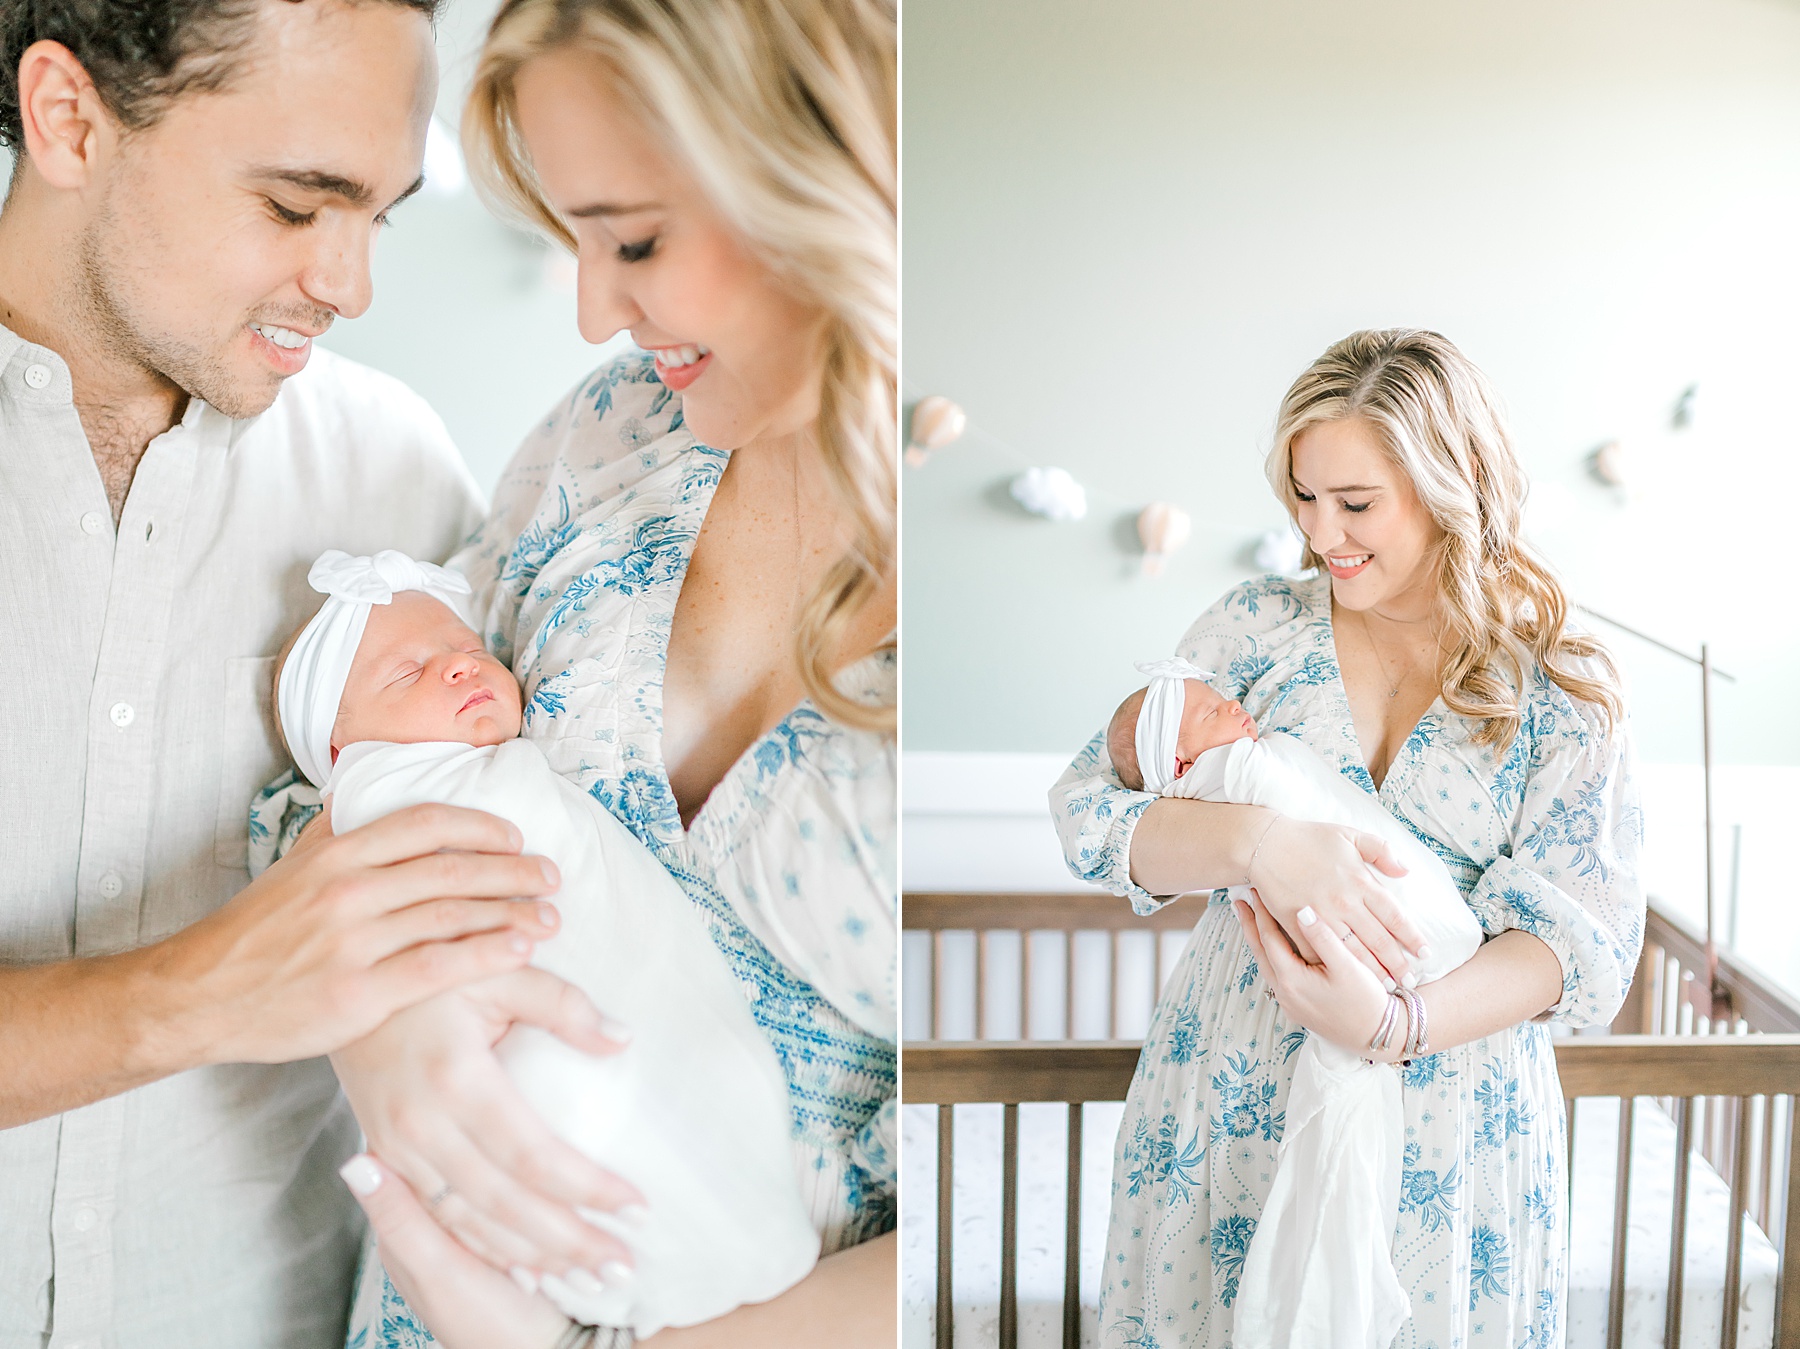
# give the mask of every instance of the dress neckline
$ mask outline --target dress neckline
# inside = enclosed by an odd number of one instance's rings
[[[657,832],[684,849],[695,837],[712,832],[714,818],[749,791],[751,776],[760,774],[764,763],[781,759],[786,748],[801,737],[800,721],[824,721],[809,695],[804,696],[775,723],[752,740],[712,786],[689,822],[684,826],[665,760],[663,736],[666,674],[675,611],[703,525],[723,476],[721,472],[678,503],[667,524],[679,540],[678,563],[664,580],[670,600],[668,623],[656,624],[653,640],[640,650],[644,666],[645,712],[651,723],[643,740],[640,767],[655,774],[660,805]],[[880,648],[840,670],[839,679],[883,658]],[[714,451],[728,459],[730,452]]]
[[[1355,770],[1359,785],[1386,804],[1390,796],[1388,787],[1409,777],[1416,765],[1422,740],[1421,731],[1430,723],[1441,721],[1442,696],[1440,691],[1408,731],[1379,784],[1374,781],[1361,745],[1336,646],[1336,630],[1333,601],[1329,577],[1321,573],[1320,578],[1323,587],[1321,631],[1324,658],[1329,661],[1333,687],[1344,722],[1346,747],[1339,752]]]

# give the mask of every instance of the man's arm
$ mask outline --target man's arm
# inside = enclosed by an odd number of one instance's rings
[[[0,1129],[56,1114],[191,1068],[223,1062],[283,1062],[323,1055],[368,1034],[395,1012],[451,988],[526,965],[534,943],[555,931],[555,911],[535,898],[555,891],[560,879],[547,859],[519,855],[522,837],[509,822],[478,812],[433,804],[401,811],[351,833],[301,845],[216,912],[159,943],[120,954],[0,970]]]

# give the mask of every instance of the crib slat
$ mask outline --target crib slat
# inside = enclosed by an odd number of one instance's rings
[[[1020,932],[1021,954],[1021,1017],[1019,1039],[1028,1040],[1033,1038],[1031,1027],[1032,985],[1032,931],[1025,930]]]
[[[1737,1349],[1742,1255],[1742,1233],[1744,1216],[1749,1202],[1749,1153],[1752,1097],[1738,1097],[1736,1101],[1736,1125],[1731,1174],[1731,1219],[1729,1227],[1724,1286],[1721,1349]]]
[[[1758,1124],[1760,1135],[1760,1156],[1757,1184],[1757,1202],[1756,1223],[1766,1232],[1771,1230],[1775,1128],[1775,1098],[1766,1095],[1758,1097]]]
[[[932,1039],[944,1039],[941,1015],[940,980],[944,959],[944,931],[938,930],[932,933],[932,953],[930,973],[930,999],[929,1010]]]
[[[1064,930],[1065,952],[1064,1017],[1064,1040],[1073,1040],[1075,989],[1075,933],[1071,930]]]
[[[1162,939],[1162,933],[1158,931],[1151,934],[1155,952],[1155,976],[1152,1009],[1152,1022],[1154,1022],[1154,1010],[1156,1001],[1160,998],[1166,980],[1165,965],[1165,945]]]
[[[987,1038],[987,1019],[986,1012],[987,998],[988,930],[982,929],[976,933],[975,994],[975,1020],[973,1038],[979,1040]]]
[[[1119,932],[1115,930],[1109,932],[1110,946],[1110,969],[1108,989],[1108,1038],[1115,1040],[1119,1038],[1118,1029],[1118,999],[1120,982],[1119,973]]]
[[[953,1164],[954,1105],[938,1105],[937,1236],[936,1324],[935,1349],[951,1349],[954,1343],[952,1266],[953,1214]]]
[[[1693,1126],[1694,1097],[1680,1097],[1676,1107],[1676,1166],[1674,1180],[1673,1223],[1670,1248],[1670,1267],[1664,1349],[1680,1349],[1680,1324],[1684,1290],[1686,1226]]]
[[[1017,1349],[1017,1210],[1018,1168],[1018,1105],[1009,1102],[1003,1106],[1002,1202],[1003,1206],[999,1329],[1000,1349]]]
[[[1070,1102],[1067,1138],[1067,1161],[1065,1255],[1065,1282],[1063,1312],[1063,1349],[1080,1349],[1081,1312],[1079,1286],[1081,1197],[1080,1191],[1082,1148],[1083,1105]]]
[[[1623,1096],[1620,1100],[1615,1185],[1615,1212],[1608,1308],[1607,1349],[1623,1349],[1624,1308],[1626,1284],[1626,1249],[1635,1098]]]
[[[1788,1108],[1784,1113],[1788,1138],[1787,1160],[1782,1186],[1787,1196],[1781,1242],[1782,1256],[1781,1282],[1777,1308],[1775,1344],[1788,1344],[1800,1328],[1800,1187],[1795,1182],[1800,1173],[1800,1111],[1795,1108],[1800,1098],[1788,1096]],[[1774,1115],[1774,1097],[1770,1097],[1770,1117]]]

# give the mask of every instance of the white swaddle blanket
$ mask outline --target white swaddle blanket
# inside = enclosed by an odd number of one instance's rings
[[[789,1099],[783,1071],[687,894],[619,820],[552,769],[534,743],[517,740],[482,749],[458,743],[359,743],[342,750],[327,785],[334,831],[346,832],[406,806],[432,801],[483,810],[512,821],[523,833],[525,852],[550,856],[562,873],[559,933],[539,946],[532,962],[575,985],[633,1033],[630,1045],[614,1055],[589,1056],[536,1027],[516,1026],[497,1048],[519,1090],[560,1137],[638,1187],[649,1209],[642,1223],[627,1229],[607,1214],[588,1215],[631,1245],[637,1270],[633,1287],[586,1298],[557,1278],[544,1279],[544,1290],[566,1314],[586,1323],[631,1327],[638,1336],[709,1320],[743,1304],[767,1300],[796,1283],[816,1264],[820,1243],[803,1202],[792,1152]]]
[[[1386,1348],[1411,1312],[1410,1300],[1398,1282],[1392,1257],[1403,1155],[1404,1129],[1398,1075],[1309,1033],[1296,1061],[1274,1179],[1245,1260],[1235,1302],[1233,1349]],[[1242,740],[1205,752],[1162,795],[1265,806],[1293,818],[1347,826],[1383,838],[1407,873],[1403,878],[1379,877],[1423,935],[1430,956],[1414,966],[1420,982],[1433,981],[1470,958],[1482,941],[1482,931],[1442,861],[1371,796],[1334,771],[1313,751],[1293,736],[1272,732],[1256,740]]]

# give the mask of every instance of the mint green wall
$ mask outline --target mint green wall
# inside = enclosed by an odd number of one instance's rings
[[[979,432],[904,477],[904,740],[909,749],[1065,751],[1083,742],[1133,681],[1132,660],[1165,653],[1194,614],[1248,570],[1245,546],[1282,518],[1261,478],[1260,462],[1281,391],[1324,345],[1357,327],[1416,323],[1445,331],[1489,371],[1507,400],[1535,489],[1533,534],[1583,600],[1680,644],[1711,639],[1716,661],[1747,677],[1717,699],[1722,756],[1748,762],[1800,762],[1800,627],[1789,561],[1800,482],[1794,391],[1800,343],[1800,6],[1769,0],[1280,0],[1251,6],[1223,0],[906,0],[904,59],[904,383],[908,400],[939,392],[961,401]],[[1642,754],[1663,761],[1698,757],[1697,678],[1668,658],[1620,637]],[[1026,462],[1064,466],[1090,487],[1090,517],[1057,526],[1011,509],[1003,483]],[[1157,581],[1136,575],[1128,517],[1157,497],[1192,511],[1196,538]],[[1640,487],[1628,504],[1586,476],[1584,455],[1613,436],[1634,456]],[[1690,430],[1668,425],[1681,389],[1700,383],[1699,416]]]

